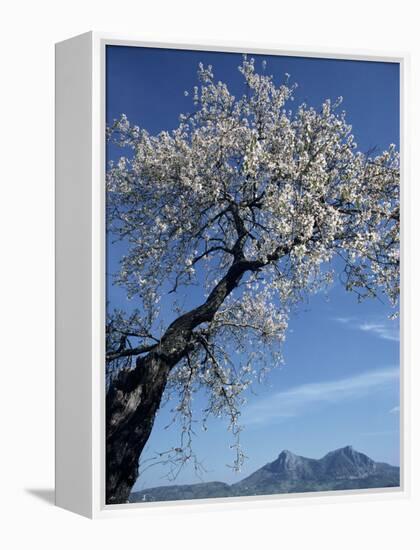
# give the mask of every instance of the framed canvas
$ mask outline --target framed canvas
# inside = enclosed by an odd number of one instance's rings
[[[56,44],[56,504],[89,517],[103,517],[166,505],[265,505],[293,498],[398,498],[407,494],[407,359],[403,353],[406,339],[407,284],[404,266],[406,179],[406,56],[361,52],[314,51],[247,44],[176,44],[150,43],[98,33],[88,33]]]

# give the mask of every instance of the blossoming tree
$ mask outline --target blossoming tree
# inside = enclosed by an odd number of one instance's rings
[[[125,502],[138,476],[139,458],[148,439],[164,394],[179,397],[173,413],[181,418],[181,446],[166,451],[165,458],[170,465],[181,465],[194,457],[191,448],[192,394],[200,388],[208,393],[208,405],[203,412],[203,423],[209,415],[228,416],[234,439],[234,467],[238,468],[244,458],[238,440],[241,429],[239,419],[244,390],[258,377],[280,361],[280,345],[286,334],[288,312],[308,293],[328,283],[341,265],[339,276],[347,290],[355,291],[359,298],[385,296],[397,307],[399,290],[399,157],[394,145],[377,157],[359,151],[338,102],[325,101],[319,110],[304,105],[288,110],[295,88],[286,80],[279,86],[263,69],[259,75],[252,60],[245,57],[239,69],[247,92],[241,97],[233,97],[225,83],[215,81],[211,67],[198,66],[199,85],[191,92],[194,111],[181,117],[177,129],[154,136],[130,123],[124,115],[108,129],[109,139],[131,151],[115,163],[111,163],[107,175],[107,211],[109,232],[126,244],[117,280],[138,305],[137,310],[108,312],[107,326],[106,470],[107,480],[107,503]],[[190,284],[201,289],[202,300],[188,309],[177,299]],[[169,302],[172,308],[171,322],[166,322]]]

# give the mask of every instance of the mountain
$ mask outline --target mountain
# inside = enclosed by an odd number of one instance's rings
[[[186,485],[175,485],[151,488],[131,493],[129,502],[186,500],[209,498],[306,492],[374,488],[398,487],[400,483],[400,472],[398,467],[374,461],[366,455],[356,451],[350,445],[327,453],[322,459],[312,459],[296,455],[287,450],[282,451],[276,460],[265,465],[244,479],[231,485],[220,482],[211,482]]]
[[[163,486],[132,493],[130,496],[130,502],[155,501],[161,501],[184,500],[211,498],[226,497],[233,496],[230,485],[222,482],[209,482],[205,483],[199,483],[187,485],[181,485]]]
[[[237,494],[244,494],[249,495],[317,491],[399,486],[399,468],[384,464],[375,462],[365,454],[355,451],[351,445],[328,453],[319,460],[298,456],[288,451],[283,451],[275,461],[267,464],[246,478],[232,486]]]

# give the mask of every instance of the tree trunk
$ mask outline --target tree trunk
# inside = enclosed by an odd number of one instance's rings
[[[138,358],[134,369],[121,371],[108,390],[106,401],[106,504],[126,503],[138,475],[138,461],[151,432],[156,414],[161,402],[170,371],[194,346],[193,330],[201,324],[212,320],[215,313],[228,295],[236,287],[244,273],[249,270],[256,270],[261,267],[260,263],[241,260],[233,264],[202,305],[181,316],[170,325],[156,348],[145,356]]]
[[[106,504],[126,503],[132,487],[138,476],[138,462],[142,451],[150,435],[157,409],[158,410],[167,380],[167,370],[164,365],[159,368],[159,362],[152,359],[139,366],[142,370],[143,377],[134,388],[131,372],[122,372],[109,389],[106,400],[107,415],[106,432]]]

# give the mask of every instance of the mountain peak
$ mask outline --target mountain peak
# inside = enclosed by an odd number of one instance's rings
[[[366,455],[357,451],[350,445],[329,452],[320,460],[324,465],[325,471],[337,478],[347,478],[351,479],[356,478],[362,478],[373,473],[375,470],[375,462]]]
[[[286,449],[282,451],[281,452],[278,457],[278,458],[282,457],[287,458],[298,456],[296,455],[290,451]]]
[[[354,452],[354,449],[352,445],[347,445],[333,450],[326,454],[330,454],[344,452]]]
[[[362,455],[363,454],[355,450],[353,446],[351,445],[346,445],[348,446],[341,447],[331,451],[327,453],[324,457],[324,458],[328,457],[337,456],[346,456],[350,458],[354,457],[358,455]]]
[[[284,478],[299,479],[306,479],[313,476],[311,464],[311,460],[297,455],[286,449],[279,454],[277,459],[274,461],[265,465],[263,470]]]

